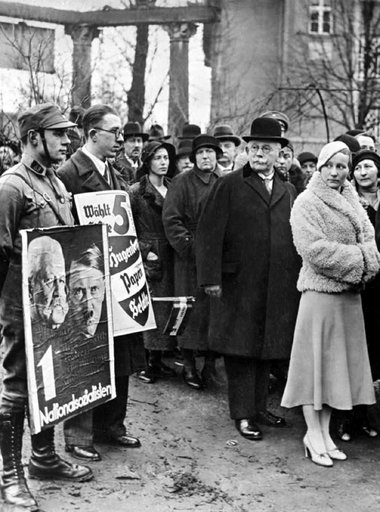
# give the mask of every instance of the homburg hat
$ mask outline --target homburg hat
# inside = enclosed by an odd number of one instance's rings
[[[261,140],[271,142],[279,142],[283,148],[289,144],[289,140],[281,136],[281,127],[279,123],[275,119],[267,118],[260,117],[253,120],[251,127],[251,131],[249,136],[243,136],[244,141],[248,142],[254,139],[257,140]]]

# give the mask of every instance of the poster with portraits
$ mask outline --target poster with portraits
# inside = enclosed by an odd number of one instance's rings
[[[109,281],[109,271],[107,227],[102,225],[22,230],[22,270],[24,323],[27,364],[29,403],[32,433],[37,433],[46,428],[97,406],[116,397],[115,386],[111,299]]]
[[[148,330],[156,327],[153,309],[135,228],[128,194],[123,191],[102,191],[96,192],[79,194],[74,196],[80,224],[106,223],[108,230],[109,256],[111,283],[113,322],[113,328],[115,336]]]

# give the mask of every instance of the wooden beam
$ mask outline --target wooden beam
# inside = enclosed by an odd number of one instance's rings
[[[0,16],[3,16],[63,25],[71,24],[82,25],[91,25],[101,27],[145,24],[158,25],[165,25],[172,22],[177,22],[208,23],[217,21],[218,8],[204,5],[190,5],[186,7],[151,7],[137,8],[115,9],[106,7],[102,10],[84,12],[36,6],[4,1],[0,1]]]

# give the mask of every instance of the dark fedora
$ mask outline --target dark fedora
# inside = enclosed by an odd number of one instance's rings
[[[232,141],[238,147],[241,143],[241,138],[234,134],[231,126],[227,124],[224,125],[217,125],[214,129],[214,131],[213,136],[219,140],[222,141]]]
[[[162,126],[158,124],[153,124],[150,128],[148,133],[149,137],[148,141],[153,141],[157,140],[159,141],[166,140],[170,139],[171,135],[166,135],[164,134],[164,130]]]
[[[204,147],[208,147],[216,151],[217,157],[222,156],[222,151],[219,145],[218,141],[215,137],[205,134],[201,134],[195,138],[192,142],[192,150],[189,158],[191,162],[195,163],[195,155],[198,150]]]
[[[249,136],[243,136],[244,141],[248,142],[254,139],[259,140],[277,142],[279,142],[283,148],[289,144],[289,140],[281,136],[281,127],[278,121],[274,119],[260,117],[253,120],[251,127],[251,132]]]
[[[148,133],[143,132],[141,127],[139,123],[137,122],[127,122],[124,126],[123,130],[124,132],[124,139],[128,138],[129,137],[137,137],[135,136],[141,137],[144,141],[148,140],[149,136]]]
[[[201,134],[201,130],[199,126],[194,124],[190,124],[186,123],[183,127],[182,132],[183,133],[176,138],[181,139],[193,139]]]
[[[177,148],[176,157],[179,158],[184,156],[188,156],[191,154],[192,150],[192,140],[188,139],[181,139],[179,143]]]

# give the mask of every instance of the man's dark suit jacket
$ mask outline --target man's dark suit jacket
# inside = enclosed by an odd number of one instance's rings
[[[74,194],[113,190],[121,190],[128,191],[129,187],[123,180],[117,170],[109,163],[109,168],[112,186],[102,176],[91,159],[79,148],[58,170],[58,175],[65,185],[68,191]],[[115,370],[116,376],[126,375],[130,375],[140,370],[145,368],[145,355],[140,336],[131,335],[117,337],[115,345]],[[75,208],[73,214],[77,224],[78,219],[76,210]]]

